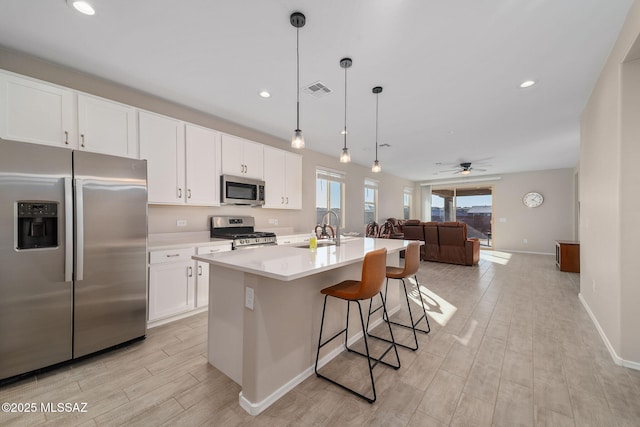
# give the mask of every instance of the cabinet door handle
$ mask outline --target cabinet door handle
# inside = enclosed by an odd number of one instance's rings
[[[65,140],[64,142],[67,146],[69,143],[69,139],[68,141],[69,133],[68,131],[64,131],[65,136]]]
[[[202,266],[200,265],[198,265],[198,275],[200,276],[204,275],[203,274]]]
[[[191,191],[189,188],[187,191],[188,197],[187,195],[188,199],[191,199]]]
[[[188,268],[188,277],[193,277],[193,269],[190,265]]]
[[[79,135],[81,136],[81,147],[83,147],[84,149],[85,145],[85,138],[84,134]]]
[[[209,252],[212,253],[218,252],[222,249],[210,249]]]
[[[281,204],[284,204],[284,197],[281,196]]]
[[[175,257],[179,257],[179,254],[177,253],[175,254],[167,254],[166,257],[169,258]]]
[[[182,189],[180,188],[178,188],[178,198],[181,199],[182,197]]]
[[[288,205],[289,204],[289,200],[287,196],[286,198],[286,204]]]

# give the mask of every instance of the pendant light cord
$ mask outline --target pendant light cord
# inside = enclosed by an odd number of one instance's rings
[[[349,68],[345,66],[345,102],[344,123],[344,147],[346,150],[347,146],[347,68]]]
[[[299,99],[299,86],[300,88],[299,81],[299,28],[296,28],[296,50],[297,72],[297,85],[296,89],[297,95],[297,122],[296,129],[298,130],[300,129],[299,122],[299,104],[300,106]]]
[[[378,109],[379,93],[377,93],[376,96],[376,129],[375,148],[375,160],[378,161]]]

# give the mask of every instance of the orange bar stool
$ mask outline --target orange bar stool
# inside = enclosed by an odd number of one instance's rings
[[[317,376],[326,380],[372,403],[376,400],[376,396],[373,369],[379,362],[398,370],[401,366],[391,327],[388,323],[391,340],[387,340],[390,344],[378,359],[370,355],[361,304],[360,300],[371,300],[378,294],[382,302],[381,308],[386,316],[386,308],[385,301],[381,292],[385,277],[386,252],[385,248],[369,252],[365,256],[362,269],[362,277],[360,281],[347,280],[321,290],[321,293],[325,295],[316,359],[314,370]],[[371,383],[372,397],[365,396],[357,391],[319,373],[318,364],[320,349],[327,344],[344,333],[345,337],[344,344],[346,350],[367,358]],[[327,340],[322,343],[322,336],[327,300],[329,296],[347,301],[347,308],[346,327]],[[362,353],[348,347],[349,311],[352,301],[357,304],[360,316],[363,337],[366,353]],[[395,353],[397,365],[391,364],[382,360],[392,348]]]
[[[426,333],[430,333],[430,327],[425,307],[416,274],[419,268],[420,262],[420,242],[416,241],[412,241],[407,247],[405,255],[405,262],[403,268],[395,267],[386,267],[386,280],[384,300],[386,300],[389,279],[394,279],[401,280],[403,285],[410,321],[410,325],[394,322],[389,319],[385,307],[383,317],[387,323],[403,327],[408,329],[412,329],[415,345],[411,346],[399,343],[397,345],[414,351],[418,349],[418,341],[416,331]],[[412,275],[415,281],[423,312],[420,318],[414,321],[413,314],[411,308],[405,280],[411,277]],[[367,331],[371,315],[383,307],[381,305],[373,310],[370,304],[367,322]],[[426,325],[426,329],[421,329],[417,327],[424,318]],[[387,339],[370,334],[368,336],[389,342]]]

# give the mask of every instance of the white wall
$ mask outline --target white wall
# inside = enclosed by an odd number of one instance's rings
[[[493,243],[494,249],[544,253],[555,253],[555,240],[574,240],[574,207],[575,203],[573,169],[559,169],[501,175],[502,179],[494,183],[493,188]],[[536,208],[527,208],[522,201],[524,194],[532,191],[540,192],[544,198],[543,204]]]
[[[581,275],[581,298],[591,314],[616,362],[640,369],[640,336],[637,332],[640,321],[640,289],[637,275],[638,249],[640,206],[638,195],[640,176],[637,170],[640,153],[638,146],[640,106],[640,67],[636,61],[640,56],[640,3],[635,1],[616,43],[595,86],[581,117],[580,197]]]

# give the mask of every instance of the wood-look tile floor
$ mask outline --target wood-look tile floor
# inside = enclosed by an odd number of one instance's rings
[[[91,426],[95,425],[330,426],[512,426],[516,425],[579,426],[640,426],[640,372],[615,365],[578,298],[578,274],[558,272],[551,256],[485,251],[478,267],[469,267],[423,262],[418,277],[428,305],[432,333],[419,335],[419,351],[399,350],[402,367],[397,371],[381,366],[374,369],[378,400],[372,405],[313,375],[257,417],[248,416],[237,404],[240,387],[206,362],[206,313],[149,330],[146,341],[42,374],[0,388],[0,403],[87,402],[87,413],[34,413],[26,414],[0,413],[0,425],[40,425]],[[364,363],[349,355],[338,357],[324,368],[342,375],[343,379],[366,385],[366,372],[360,377],[347,363]],[[408,340],[407,332],[394,328],[398,340]]]

